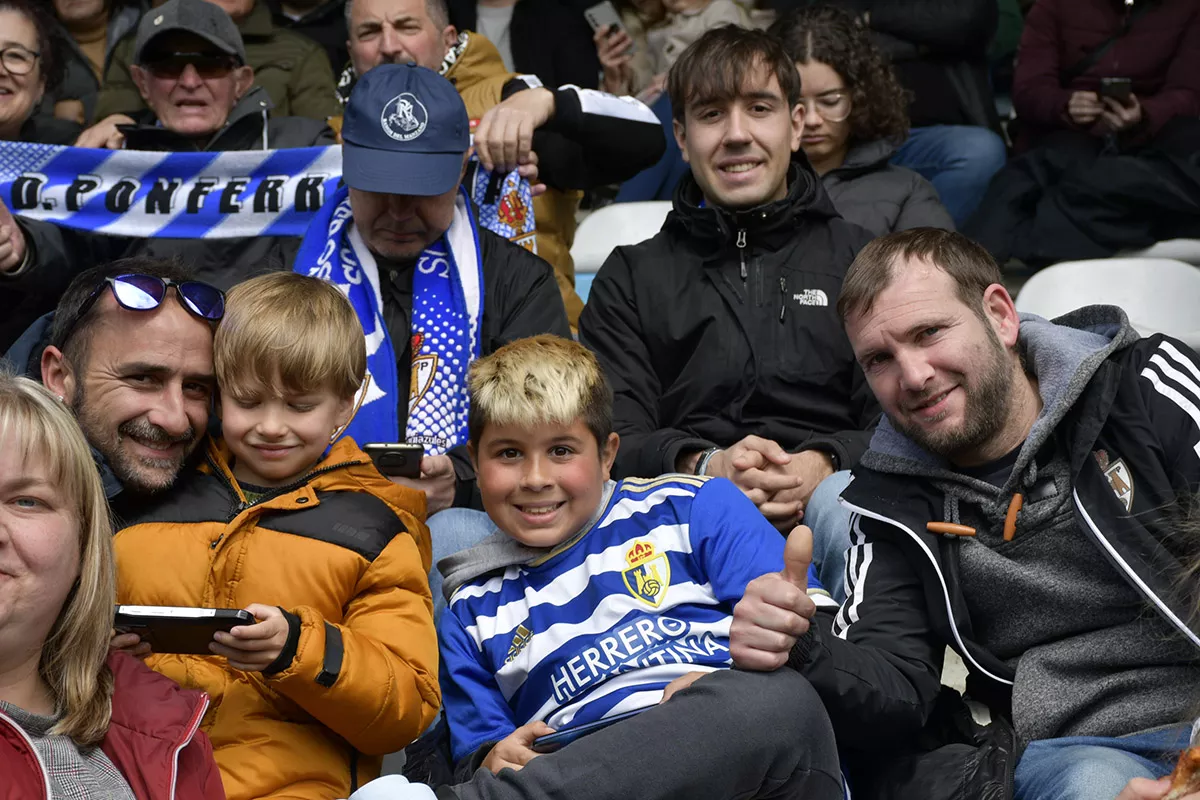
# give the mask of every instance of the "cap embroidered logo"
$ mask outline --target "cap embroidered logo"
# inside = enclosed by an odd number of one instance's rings
[[[428,123],[428,113],[424,105],[411,93],[405,92],[395,97],[385,105],[381,115],[381,127],[390,138],[404,142],[410,141],[420,136],[425,130]]]

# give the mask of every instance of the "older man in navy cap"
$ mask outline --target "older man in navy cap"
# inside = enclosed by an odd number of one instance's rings
[[[367,337],[370,386],[348,433],[361,443],[407,441],[425,446],[420,478],[409,483],[427,493],[430,515],[451,506],[480,507],[471,464],[465,453],[467,409],[466,378],[470,361],[516,339],[543,333],[571,335],[551,266],[535,255],[480,226],[476,210],[460,185],[471,145],[466,108],[452,84],[429,69],[411,64],[384,64],[361,77],[348,102],[343,130],[343,176],[346,187],[333,197],[310,228],[294,266],[296,271],[320,276],[342,287],[357,311]],[[435,552],[453,551],[435,531]]]

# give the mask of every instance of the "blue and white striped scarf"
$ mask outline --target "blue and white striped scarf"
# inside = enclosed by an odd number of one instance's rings
[[[225,238],[302,235],[338,184],[341,173],[341,147],[333,146],[275,150],[171,152],[94,149],[0,141],[0,198],[15,214],[78,229],[117,236],[187,238]]]
[[[450,229],[418,258],[413,277],[412,356],[408,417],[404,440],[423,444],[427,454],[441,454],[466,440],[469,403],[466,378],[469,364],[479,356],[484,295],[482,259],[471,205],[464,189],[460,188]],[[369,381],[361,406],[345,433],[360,443],[399,441],[398,405],[399,393],[395,344],[391,340],[385,323],[378,265],[353,223],[348,189],[342,187],[313,222],[296,258],[294,271],[328,280],[345,292],[362,323],[366,338]]]

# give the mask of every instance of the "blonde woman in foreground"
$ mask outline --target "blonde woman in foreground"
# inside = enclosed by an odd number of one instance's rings
[[[127,654],[109,653],[114,599],[114,571],[109,514],[96,466],[70,411],[40,384],[0,372],[0,769],[5,797],[26,800],[84,797],[100,800],[221,800],[225,797],[207,737],[198,730],[209,700],[203,693],[183,690]]]

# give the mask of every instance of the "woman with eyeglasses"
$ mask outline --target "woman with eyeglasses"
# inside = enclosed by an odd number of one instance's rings
[[[842,217],[878,235],[918,227],[954,228],[953,222],[932,185],[917,173],[888,163],[895,149],[907,136],[909,124],[906,111],[907,97],[882,54],[851,15],[837,8],[816,6],[798,10],[777,20],[769,31],[780,39],[800,72],[804,123],[801,147]]]
[[[56,24],[47,7],[39,0],[0,0],[0,140],[36,142],[48,144],[71,144],[81,131],[80,126],[72,122],[37,113],[44,94],[58,85],[62,77],[62,65],[58,55],[64,45],[56,34]]]

